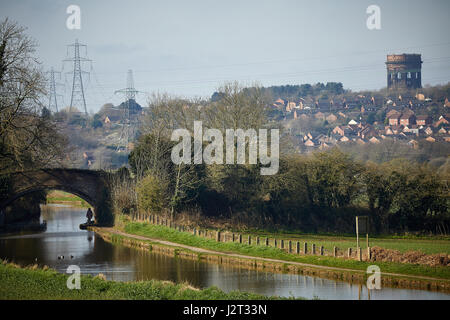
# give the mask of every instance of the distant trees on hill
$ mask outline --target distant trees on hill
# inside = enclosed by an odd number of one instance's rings
[[[315,84],[287,85],[276,86],[266,87],[262,87],[261,89],[263,93],[268,94],[274,99],[282,98],[283,99],[291,98],[292,99],[297,99],[302,97],[311,96],[317,96],[322,94],[331,95],[339,95],[345,93],[342,82],[328,82],[325,84],[320,82]],[[218,101],[224,95],[220,92],[214,92],[211,98],[211,101]],[[250,92],[253,88],[245,88],[244,92]]]

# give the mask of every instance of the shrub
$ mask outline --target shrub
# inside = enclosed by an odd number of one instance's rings
[[[134,180],[130,178],[127,168],[123,167],[116,172],[117,173],[112,175],[110,179],[111,183],[112,197],[114,209],[116,213],[125,214],[131,214],[136,211],[137,203],[137,198],[135,188],[135,184]]]
[[[157,177],[152,174],[147,174],[139,183],[137,187],[138,204],[140,209],[149,212],[161,212],[167,204],[167,196],[166,198],[167,190],[167,185]]]

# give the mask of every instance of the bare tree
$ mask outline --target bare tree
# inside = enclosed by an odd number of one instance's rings
[[[265,127],[267,123],[267,117],[266,117],[268,102],[267,97],[263,92],[261,87],[257,85],[250,88],[245,88],[237,82],[233,82],[225,84],[218,89],[220,96],[219,100],[209,105],[205,111],[205,116],[208,127],[215,128],[225,131],[225,129],[247,129],[251,128],[256,129]]]
[[[159,94],[153,96],[149,103],[149,113],[142,122],[141,131],[144,133],[140,140],[138,145],[133,152],[130,159],[138,180],[144,178],[147,174],[151,174],[157,177],[168,186],[167,195],[167,201],[170,207],[170,212],[173,218],[176,208],[180,203],[192,200],[192,196],[191,191],[196,189],[202,181],[199,172],[199,168],[192,164],[181,164],[175,165],[171,160],[171,151],[174,144],[170,139],[173,130],[179,128],[184,128],[192,132],[194,120],[202,120],[203,106],[203,102],[199,99],[188,99],[173,98],[166,94]]]
[[[40,100],[46,95],[45,84],[45,78],[40,68],[39,62],[34,56],[36,44],[25,32],[24,28],[6,18],[0,24],[0,172],[2,173],[26,169],[31,166],[35,167],[49,166],[57,162],[63,154],[62,148],[65,144],[65,139],[57,133],[57,129],[47,113],[43,112],[43,106]]]

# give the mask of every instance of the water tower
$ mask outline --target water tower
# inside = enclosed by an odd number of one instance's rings
[[[421,82],[421,68],[422,62],[420,54],[393,54],[391,55],[387,55],[387,59],[386,63],[387,69],[387,87],[390,89],[397,89],[402,88],[413,89],[422,87]]]

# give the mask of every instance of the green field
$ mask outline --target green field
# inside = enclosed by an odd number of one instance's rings
[[[15,299],[26,300],[49,299],[53,300],[60,299],[89,300],[129,299],[174,300],[226,300],[231,299],[241,300],[278,299],[274,297],[267,297],[255,294],[236,291],[226,293],[216,287],[212,287],[201,290],[190,287],[187,283],[176,284],[166,281],[159,281],[155,280],[135,282],[116,282],[103,280],[97,277],[87,276],[81,276],[81,290],[71,290],[67,288],[66,282],[69,275],[59,273],[51,269],[44,270],[35,267],[23,268],[0,260],[0,299]]]
[[[91,207],[88,203],[81,198],[73,194],[58,190],[52,190],[47,194],[47,198],[46,200],[47,204],[53,204],[51,203],[62,204],[68,204],[72,206],[86,208]]]
[[[368,266],[373,264],[373,262],[368,262],[323,256],[311,255],[299,255],[287,253],[286,251],[272,247],[267,247],[263,245],[253,245],[241,244],[234,242],[217,242],[214,240],[195,236],[187,232],[180,232],[164,226],[133,222],[123,222],[123,231],[129,234],[139,235],[164,240],[195,247],[209,249],[222,252],[237,253],[256,257],[271,258],[283,260],[333,267],[344,268],[358,270],[366,270]],[[435,267],[431,267],[423,265],[402,263],[386,262],[376,262],[383,273],[395,273],[408,275],[434,277],[444,279],[450,279],[450,268],[442,266]]]
[[[420,251],[427,254],[437,254],[439,253],[450,254],[450,239],[441,238],[433,238],[401,237],[373,237],[369,235],[369,246],[373,247],[376,246],[384,248],[397,250],[401,252],[414,251]],[[302,242],[314,243],[318,246],[324,246],[324,249],[331,251],[334,246],[345,250],[350,247],[356,248],[356,236],[317,235],[288,233],[277,234],[268,232],[263,232],[253,231],[248,234],[262,237],[293,240]],[[366,235],[360,237],[360,246],[365,249],[366,246]]]

